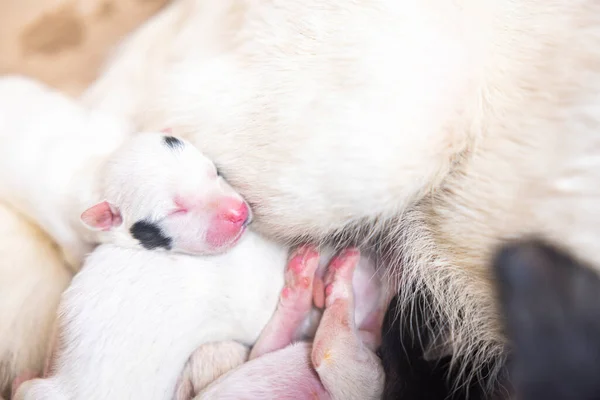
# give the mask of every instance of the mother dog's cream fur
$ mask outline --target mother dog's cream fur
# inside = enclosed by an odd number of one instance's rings
[[[368,0],[357,1],[307,0],[178,0],[138,30],[120,47],[101,78],[84,95],[83,102],[132,117],[141,130],[171,127],[194,142],[205,154],[217,162],[228,179],[254,206],[257,227],[272,237],[292,242],[304,238],[324,240],[339,232],[343,238],[376,239],[382,256],[390,262],[390,287],[398,288],[409,306],[414,288],[425,290],[432,300],[431,313],[445,323],[431,357],[447,351],[476,363],[503,358],[504,340],[498,329],[487,265],[491,252],[502,240],[535,232],[556,239],[599,267],[600,246],[594,244],[600,225],[600,134],[600,3],[592,0]]]
[[[0,305],[0,399],[17,373],[41,370],[49,350],[47,339],[51,333],[61,294],[71,280],[71,271],[64,265],[58,249],[54,246],[50,238],[34,225],[0,202],[0,234],[2,238],[0,245],[0,291],[2,298]]]

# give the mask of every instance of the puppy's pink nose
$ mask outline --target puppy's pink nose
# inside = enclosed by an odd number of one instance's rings
[[[233,223],[244,223],[248,218],[249,214],[249,210],[247,204],[243,201],[238,200],[234,199],[227,199],[219,203],[219,208],[220,210],[219,214],[226,220]]]

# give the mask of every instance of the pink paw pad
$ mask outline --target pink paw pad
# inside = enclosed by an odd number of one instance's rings
[[[297,250],[288,263],[287,270],[285,276],[285,287],[282,291],[282,299],[288,299],[303,294],[312,297],[312,285],[315,272],[318,266],[319,253],[313,248],[309,246],[303,246]]]
[[[307,246],[303,246],[296,251],[288,263],[287,269],[285,273],[285,286],[281,292],[281,301],[286,308],[292,307],[304,312],[311,306],[313,294],[313,283],[315,272],[319,264],[319,254],[314,247]]]
[[[331,261],[329,268],[325,277],[325,284],[326,306],[329,307],[336,299],[348,299],[352,292],[352,282],[354,270],[360,258],[360,252],[356,249],[348,249],[343,251]]]
[[[290,288],[286,287],[282,290],[281,297],[284,299],[288,299],[290,296],[292,292],[292,290]]]
[[[311,269],[313,263],[309,262],[319,258],[319,253],[314,247],[310,246],[302,246],[296,250],[294,254],[288,263],[288,272],[296,274],[302,274],[307,268]],[[312,277],[314,275],[314,271],[308,271]]]

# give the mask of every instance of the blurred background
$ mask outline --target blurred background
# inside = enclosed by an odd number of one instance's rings
[[[113,46],[128,33],[154,14],[171,0],[0,0],[0,74],[15,73],[22,73],[36,78],[71,95],[79,95],[94,79]]]

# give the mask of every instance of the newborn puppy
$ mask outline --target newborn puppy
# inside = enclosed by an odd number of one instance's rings
[[[249,362],[221,377],[198,395],[195,399],[315,399],[364,400],[380,398],[383,390],[384,375],[380,360],[374,353],[380,343],[381,327],[385,305],[384,298],[375,269],[368,258],[360,259],[358,251],[346,250],[332,260],[324,280],[325,288],[319,285],[318,255],[316,251],[308,249],[304,257],[295,257],[289,262],[286,274],[286,285],[281,294],[279,306],[252,350]],[[303,341],[294,343],[298,332],[311,310],[313,302],[320,305],[325,300],[325,309],[313,343]]]
[[[249,232],[236,247],[250,219],[250,212],[245,202],[217,173],[213,164],[192,146],[182,140],[156,133],[138,134],[128,140],[104,163],[99,188],[107,200],[99,202],[83,212],[81,218],[85,225],[95,230],[104,243],[95,249],[63,295],[59,310],[57,342],[47,373],[48,379],[27,381],[15,397],[32,399],[55,398],[107,399],[120,398],[168,399],[173,395],[177,378],[191,352],[203,343],[218,340],[234,340],[247,344],[252,344],[273,312],[282,286],[287,250]],[[194,257],[183,252],[208,255],[212,257]]]
[[[100,242],[115,242],[125,246],[165,251],[201,254],[223,251],[234,244],[251,218],[247,205],[216,172],[214,165],[185,141],[156,133],[133,137],[129,124],[108,114],[87,109],[60,93],[31,79],[17,76],[0,77],[0,199],[42,227],[59,246],[63,254],[55,259],[12,257],[13,260],[27,260],[32,265],[11,266],[9,259],[4,260],[4,276],[13,277],[9,291],[0,300],[0,309],[12,310],[17,300],[28,298],[31,282],[23,280],[23,270],[33,270],[49,263],[46,273],[47,288],[58,286],[62,292],[71,277],[50,268],[65,259],[74,273],[78,270],[85,254],[89,252]],[[38,356],[45,352],[50,330],[39,330],[37,342],[22,332],[32,328],[32,321],[55,320],[56,299],[48,299],[46,307],[21,307],[18,314],[4,313],[3,324],[10,328],[0,340],[2,352],[0,356],[1,386],[16,374],[25,373],[23,366],[39,366]],[[39,238],[33,236],[30,241],[39,242]]]
[[[506,323],[507,332],[513,346],[512,375],[516,398],[522,400],[595,400],[600,398],[600,310],[600,277],[592,269],[556,247],[537,240],[516,242],[504,247],[496,257],[494,264],[499,290],[501,307]]]
[[[87,109],[58,92],[28,78],[9,76],[0,79],[0,198],[43,227],[60,246],[73,269],[78,269],[85,254],[102,242],[116,243],[121,246],[197,254],[207,254],[223,251],[234,244],[250,219],[250,212],[245,202],[218,174],[212,162],[200,155],[197,149],[181,139],[157,134],[134,136],[128,124],[110,115]],[[89,229],[81,224],[80,215]]]
[[[251,213],[247,204],[218,173],[213,163],[205,157],[193,146],[181,139],[157,133],[143,133],[131,137],[109,157],[103,168],[98,187],[105,200],[94,205],[83,212],[80,219],[90,228],[96,230],[100,241],[131,248],[141,247],[148,250],[161,250],[200,255],[216,254],[225,251],[235,244],[251,220]]]

